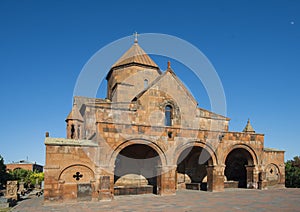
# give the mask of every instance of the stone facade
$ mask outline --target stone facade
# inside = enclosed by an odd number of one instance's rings
[[[265,189],[270,186],[283,187],[285,182],[284,163],[284,151],[264,148],[264,135],[255,132],[249,120],[243,132],[232,132],[228,131],[229,118],[214,113],[198,107],[198,103],[175,74],[169,63],[166,71],[162,72],[149,56],[142,49],[136,41],[131,48],[113,65],[107,76],[107,99],[101,99],[75,96],[71,112],[66,119],[67,125],[67,138],[55,138],[45,137],[46,153],[44,196],[46,202],[55,201],[113,200],[114,195],[153,193],[160,195],[174,195],[177,189],[192,188],[197,188],[209,191],[224,191],[224,188],[233,187]]]

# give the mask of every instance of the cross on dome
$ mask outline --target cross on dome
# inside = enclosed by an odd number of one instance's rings
[[[138,43],[138,38],[139,34],[136,32],[133,34],[135,39],[134,38],[134,43]]]

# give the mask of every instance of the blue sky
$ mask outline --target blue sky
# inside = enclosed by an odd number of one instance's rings
[[[131,35],[136,31],[140,33],[163,33],[173,35],[192,43],[206,55],[214,66],[223,84],[227,103],[227,116],[231,118],[230,131],[242,131],[249,117],[256,132],[265,133],[265,146],[286,150],[285,158],[289,159],[300,154],[300,143],[298,132],[300,128],[299,119],[300,100],[299,96],[300,86],[300,2],[296,0],[248,1],[244,0],[232,1],[129,1],[62,1],[0,0],[0,87],[1,103],[0,154],[8,162],[26,159],[44,164],[45,156],[44,136],[47,130],[52,137],[65,137],[65,119],[71,108],[73,91],[76,80],[83,66],[93,54],[106,45],[125,36]],[[202,85],[194,81],[191,73],[181,64],[172,61],[173,69],[189,88],[197,99],[200,107],[210,109],[209,100]],[[161,68],[166,69],[167,58],[153,57]]]

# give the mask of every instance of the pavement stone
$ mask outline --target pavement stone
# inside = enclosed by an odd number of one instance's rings
[[[65,203],[46,205],[43,204],[43,197],[36,197],[19,202],[11,211],[30,212],[36,211],[41,212],[47,211],[60,212],[71,212],[82,211],[86,212],[99,211],[159,211],[170,211],[174,212],[179,211],[239,211],[300,211],[300,189],[286,188],[287,189],[265,190],[249,190],[245,189],[227,190],[225,192],[215,193],[201,191],[185,190],[177,191],[177,195],[167,196],[159,196],[151,194],[142,195],[118,196],[112,201],[88,202]]]

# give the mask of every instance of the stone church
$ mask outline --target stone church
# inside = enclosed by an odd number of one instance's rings
[[[117,195],[153,193],[159,195],[173,195],[180,189],[206,190],[212,192],[220,192],[227,188],[264,189],[271,187],[284,187],[285,180],[284,151],[264,147],[264,134],[256,133],[249,120],[242,132],[232,132],[228,130],[229,118],[222,116],[199,107],[197,102],[192,95],[176,75],[169,62],[165,71],[161,71],[157,64],[144,51],[136,40],[130,49],[112,66],[107,75],[107,98],[103,99],[76,96],[70,113],[66,118],[66,138],[51,138],[47,132],[45,137],[46,155],[44,190],[44,202],[83,201],[111,200]]]

